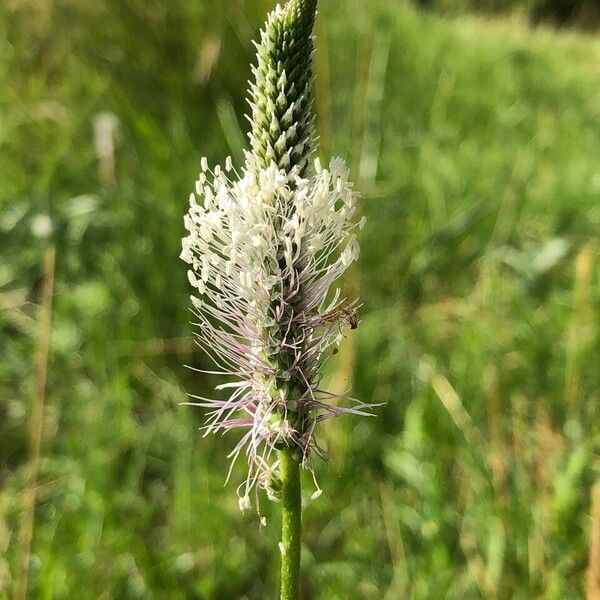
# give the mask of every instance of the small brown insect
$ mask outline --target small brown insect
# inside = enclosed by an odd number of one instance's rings
[[[350,306],[345,306],[341,305],[328,312],[321,315],[322,322],[327,323],[333,322],[334,323],[340,321],[345,322],[349,325],[351,329],[356,329],[358,325],[356,310]]]

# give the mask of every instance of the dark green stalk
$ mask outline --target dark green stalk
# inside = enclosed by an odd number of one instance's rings
[[[314,116],[311,90],[313,78],[312,69],[312,57],[314,45],[312,32],[316,14],[317,0],[289,0],[283,8],[270,14],[257,45],[257,62],[253,69],[254,80],[251,84],[249,94],[251,130],[249,134],[251,150],[248,156],[248,167],[267,170],[273,163],[287,174],[304,177],[308,174],[310,159],[314,149]],[[281,600],[299,600],[299,588],[301,547],[301,496],[300,463],[292,448],[286,446],[279,450],[282,506],[281,569]],[[286,413],[301,434],[302,416],[297,414],[298,408],[292,400],[298,391],[292,382],[278,381],[278,394],[286,400]],[[291,358],[282,353],[276,359],[275,368],[286,371]],[[289,329],[286,314],[282,320],[284,330]],[[300,388],[305,384],[298,381]],[[297,418],[292,420],[294,412]]]
[[[301,498],[300,461],[294,457],[292,449],[286,448],[279,452],[282,487],[281,501],[282,505],[282,531],[281,552],[282,556],[281,563],[281,583],[280,600],[298,600],[299,596],[300,563],[301,551]]]

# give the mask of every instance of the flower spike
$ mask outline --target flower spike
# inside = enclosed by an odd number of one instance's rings
[[[230,393],[226,400],[197,397],[192,403],[209,409],[204,434],[240,429],[246,431],[230,454],[232,463],[244,453],[249,467],[248,478],[239,491],[241,508],[248,508],[252,488],[265,488],[270,499],[278,499],[279,461],[276,450],[289,448],[308,469],[312,450],[322,455],[314,436],[318,422],[343,413],[368,414],[368,406],[355,400],[351,406],[337,406],[338,397],[320,388],[322,365],[336,351],[345,327],[356,328],[356,302],[343,299],[333,285],[360,255],[355,231],[365,223],[353,220],[358,199],[344,161],[335,157],[325,169],[312,155],[314,145],[311,91],[313,41],[312,34],[317,0],[293,0],[270,13],[257,48],[257,63],[253,70],[255,79],[250,89],[252,131],[245,164],[238,173],[227,158],[224,170],[218,166],[210,170],[204,157],[184,222],[188,235],[183,239],[181,258],[189,265],[188,278],[196,293],[191,299],[197,321],[196,340],[203,351],[231,381],[217,387]]]

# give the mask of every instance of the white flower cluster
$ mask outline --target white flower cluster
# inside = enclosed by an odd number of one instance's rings
[[[253,168],[251,162],[239,176],[228,158],[224,169],[209,170],[205,158],[184,224],[189,233],[183,240],[181,258],[190,265],[189,280],[198,293],[191,298],[197,318],[197,343],[225,375],[232,376],[234,381],[217,387],[232,391],[226,400],[197,397],[194,404],[210,408],[206,433],[237,428],[248,429],[231,454],[233,462],[245,448],[250,469],[240,505],[247,506],[248,493],[253,486],[268,488],[278,465],[272,451],[283,445],[297,447],[306,461],[310,449],[316,446],[313,434],[316,422],[343,412],[365,414],[363,403],[345,409],[330,403],[335,396],[318,388],[322,363],[334,352],[344,325],[356,326],[355,304],[340,298],[338,290],[330,294],[330,287],[359,256],[359,247],[353,230],[365,224],[352,222],[357,202],[344,161],[335,158],[325,170],[316,159],[313,172],[307,179],[283,172],[274,165],[266,169]]]

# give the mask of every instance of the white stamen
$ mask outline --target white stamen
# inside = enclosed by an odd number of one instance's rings
[[[231,181],[215,166],[215,181],[206,182],[207,161],[203,158],[201,165],[203,170],[196,183],[198,199],[191,193],[189,210],[183,222],[189,234],[182,241],[181,259],[190,265],[188,279],[197,292],[192,301],[198,324],[196,335],[200,348],[233,380],[220,386],[221,393],[230,393],[228,400],[200,399],[199,404],[210,409],[205,433],[241,428],[248,430],[231,454],[232,460],[246,454],[249,470],[245,491],[239,501],[241,511],[250,508],[249,490],[257,486],[269,490],[268,482],[278,468],[274,449],[281,441],[297,444],[306,457],[313,445],[312,430],[304,432],[301,443],[283,408],[297,411],[299,402],[311,402],[306,414],[312,415],[319,371],[341,338],[341,329],[353,314],[353,306],[328,291],[358,256],[359,248],[354,236],[356,200],[344,161],[333,159],[327,171],[315,160],[315,173],[304,179],[287,175],[273,166],[266,169],[246,168],[236,181]],[[306,384],[307,394],[292,404],[285,389],[279,385],[285,378]],[[319,411],[325,418],[350,411],[365,415],[365,405],[347,409],[320,400]],[[281,370],[279,354],[289,353],[285,360],[292,367]],[[322,493],[315,481],[314,501]],[[227,159],[224,170],[229,172],[233,165]],[[357,227],[365,226],[363,217]]]

